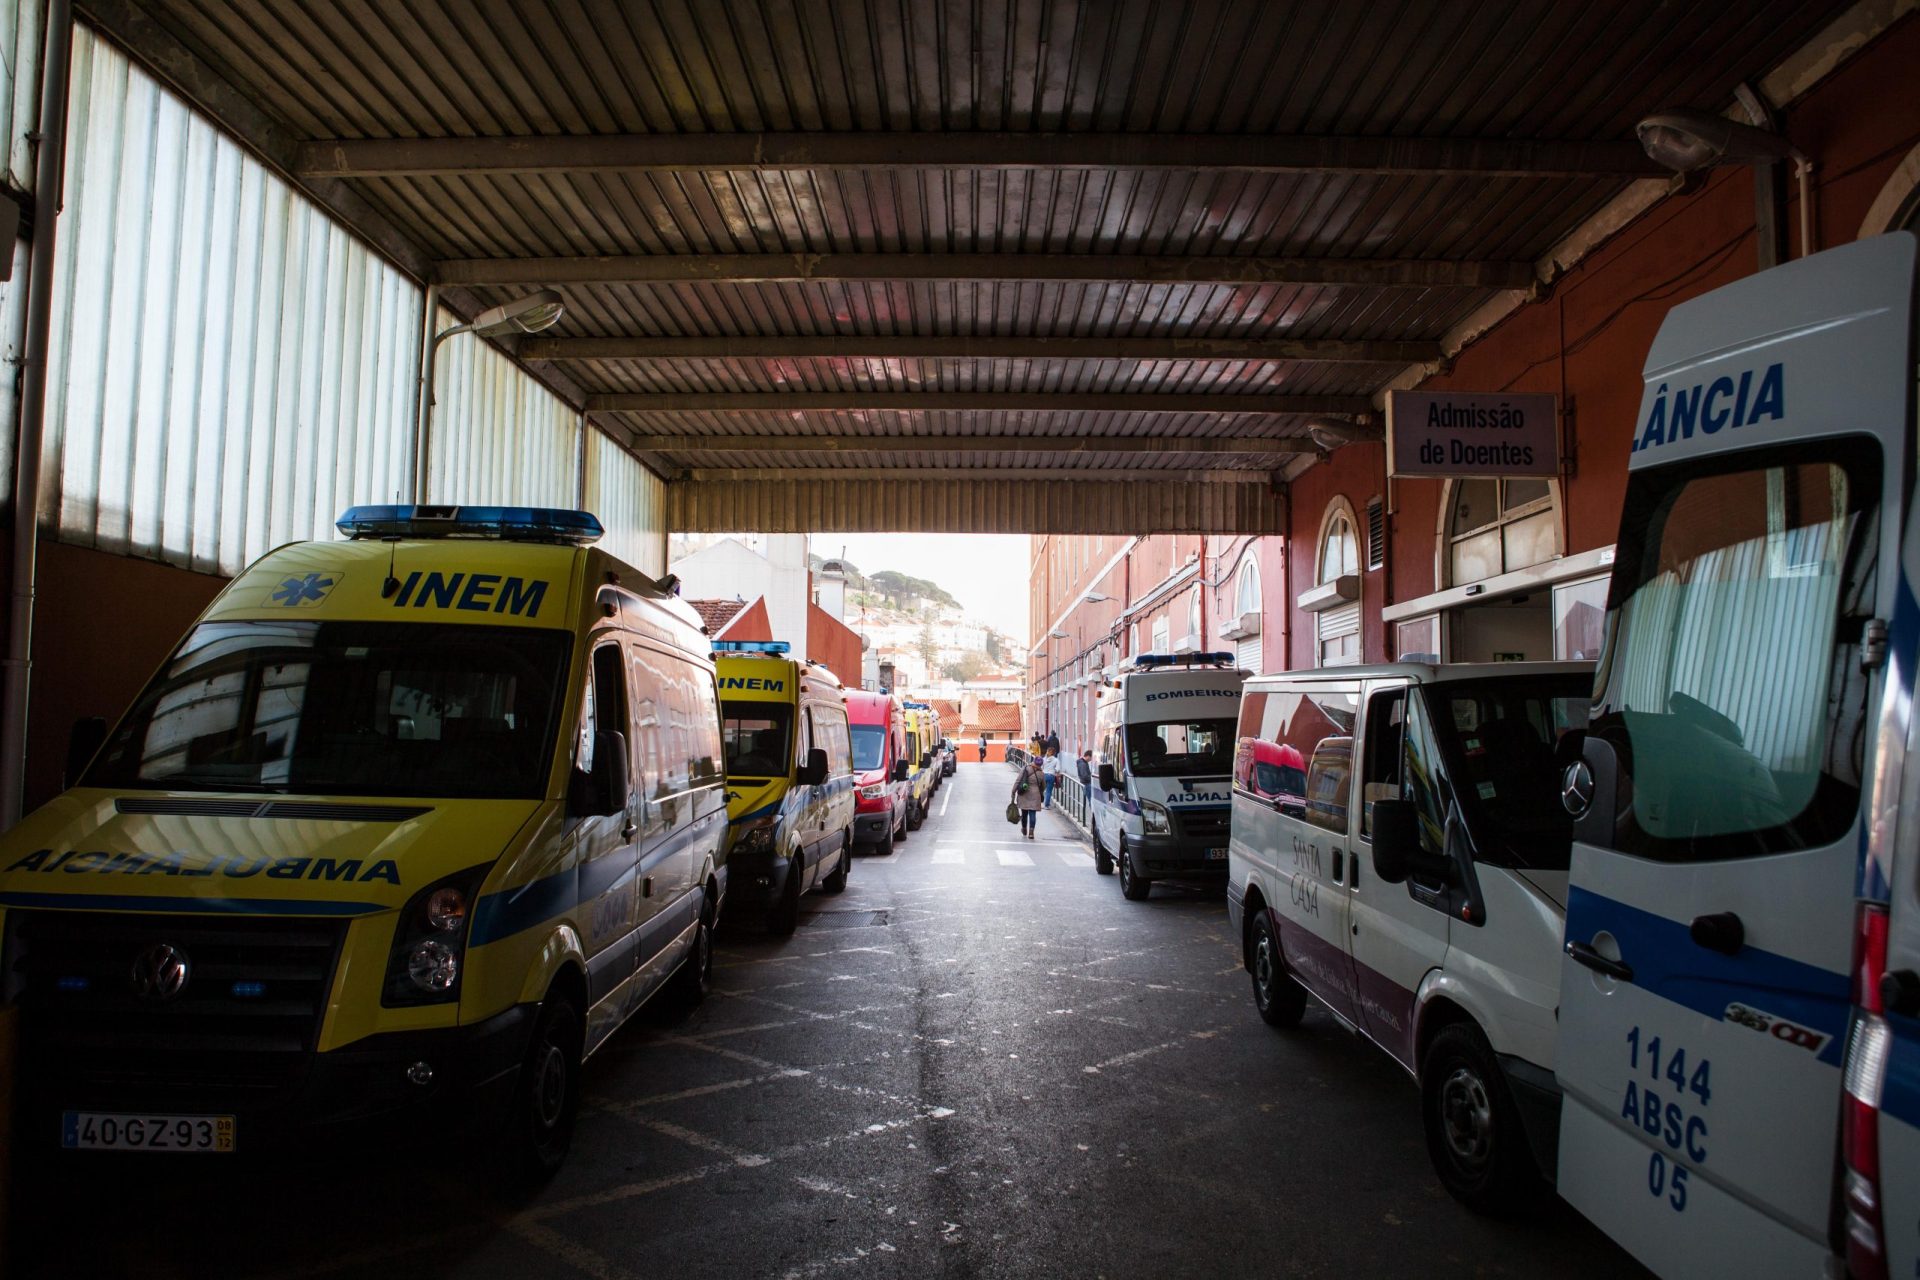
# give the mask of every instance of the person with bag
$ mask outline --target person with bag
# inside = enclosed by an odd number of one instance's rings
[[[1030,757],[1016,776],[1008,811],[1009,819],[1019,821],[1024,839],[1034,839],[1038,813],[1043,804],[1043,788],[1041,768],[1037,761]]]

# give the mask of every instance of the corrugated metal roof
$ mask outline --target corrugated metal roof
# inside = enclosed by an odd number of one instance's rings
[[[324,4],[303,0],[141,0],[166,31],[271,116],[308,155],[346,155],[353,140],[672,137],[764,134],[913,139],[903,162],[829,163],[787,137],[769,159],[733,148],[723,163],[577,164],[481,164],[335,170],[374,216],[405,229],[431,261],[711,255],[1046,255],[1530,263],[1614,196],[1632,176],[1615,166],[1552,173],[1259,166],[1286,139],[1530,141],[1630,148],[1633,122],[1658,106],[1716,107],[1802,44],[1847,0],[1664,0],[1326,3],[1315,0],[948,0],[944,3],[780,0],[553,0]],[[791,278],[622,284],[582,269],[560,285],[570,310],[548,337],[759,338],[940,336],[1324,339],[1434,343],[1495,295],[1479,287],[1148,280]],[[1272,359],[935,358],[901,355],[570,358],[555,366],[584,394],[1046,393],[1062,400],[1053,412],[675,410],[597,413],[611,431],[646,436],[1299,435],[1302,418],[1074,407],[1075,396],[1265,394],[1367,397],[1405,366]],[[1020,467],[1157,470],[1202,465],[1174,455],[779,449],[681,450],[650,457],[669,476],[683,468]],[[1189,163],[1169,147],[1139,165],[1015,164],[942,144],[981,133],[1099,135],[1115,155],[1162,135],[1232,135],[1247,161]],[[1046,503],[989,487],[1000,507],[1056,529]],[[675,527],[718,528],[706,497],[675,502]],[[1269,469],[1272,455],[1208,455],[1208,468]],[[976,519],[956,484],[948,493],[948,522]],[[110,27],[125,0],[78,0]],[[754,482],[736,488],[791,506],[802,498]],[[525,287],[475,286],[480,305],[515,296]],[[888,508],[924,528],[930,499]],[[1206,517],[1164,516],[1165,527],[1218,527]],[[138,44],[144,29],[123,21],[117,34]],[[773,527],[736,505],[743,527]]]

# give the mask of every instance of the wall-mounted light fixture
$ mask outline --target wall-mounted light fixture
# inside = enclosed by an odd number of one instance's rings
[[[1801,212],[1801,257],[1813,252],[1813,208],[1810,196],[1811,159],[1778,133],[1708,112],[1685,109],[1670,109],[1652,113],[1635,126],[1641,145],[1651,160],[1684,175],[1727,164],[1762,166],[1791,161],[1795,166]],[[1757,109],[1757,99],[1748,110]]]

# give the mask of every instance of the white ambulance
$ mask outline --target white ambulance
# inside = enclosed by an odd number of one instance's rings
[[[1117,865],[1124,897],[1135,901],[1147,898],[1156,879],[1223,884],[1227,878],[1231,801],[1231,768],[1244,672],[1234,669],[1230,652],[1183,654],[1143,654],[1111,684],[1100,689],[1095,724],[1098,777],[1089,805],[1098,874],[1112,874]]]
[[[1557,1183],[1566,1198],[1662,1276],[1811,1277],[1837,1273],[1842,1254],[1856,1276],[1914,1275],[1920,1236],[1920,1022],[1881,1005],[1882,977],[1900,1005],[1920,956],[1911,825],[1880,740],[1907,743],[1917,608],[1896,552],[1914,469],[1914,237],[1899,233],[1855,243],[1741,280],[1672,310],[1646,364],[1590,728],[1562,774],[1563,796],[1575,822],[1555,1073],[1564,1092]],[[1903,663],[1889,681],[1890,627]],[[1840,1171],[1842,1114],[1851,1169]]]

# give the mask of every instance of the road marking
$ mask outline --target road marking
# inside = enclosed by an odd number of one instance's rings
[[[995,850],[1001,866],[1023,866],[1030,867],[1034,865],[1032,859],[1022,850],[1016,849],[1000,848]]]
[[[1077,868],[1084,866],[1089,855],[1083,850],[1058,849],[1054,851],[1065,864]]]
[[[938,816],[944,817],[953,797],[953,793],[950,789],[942,803]]]
[[[964,851],[956,848],[936,848],[931,860],[932,864],[964,864],[965,860]]]

